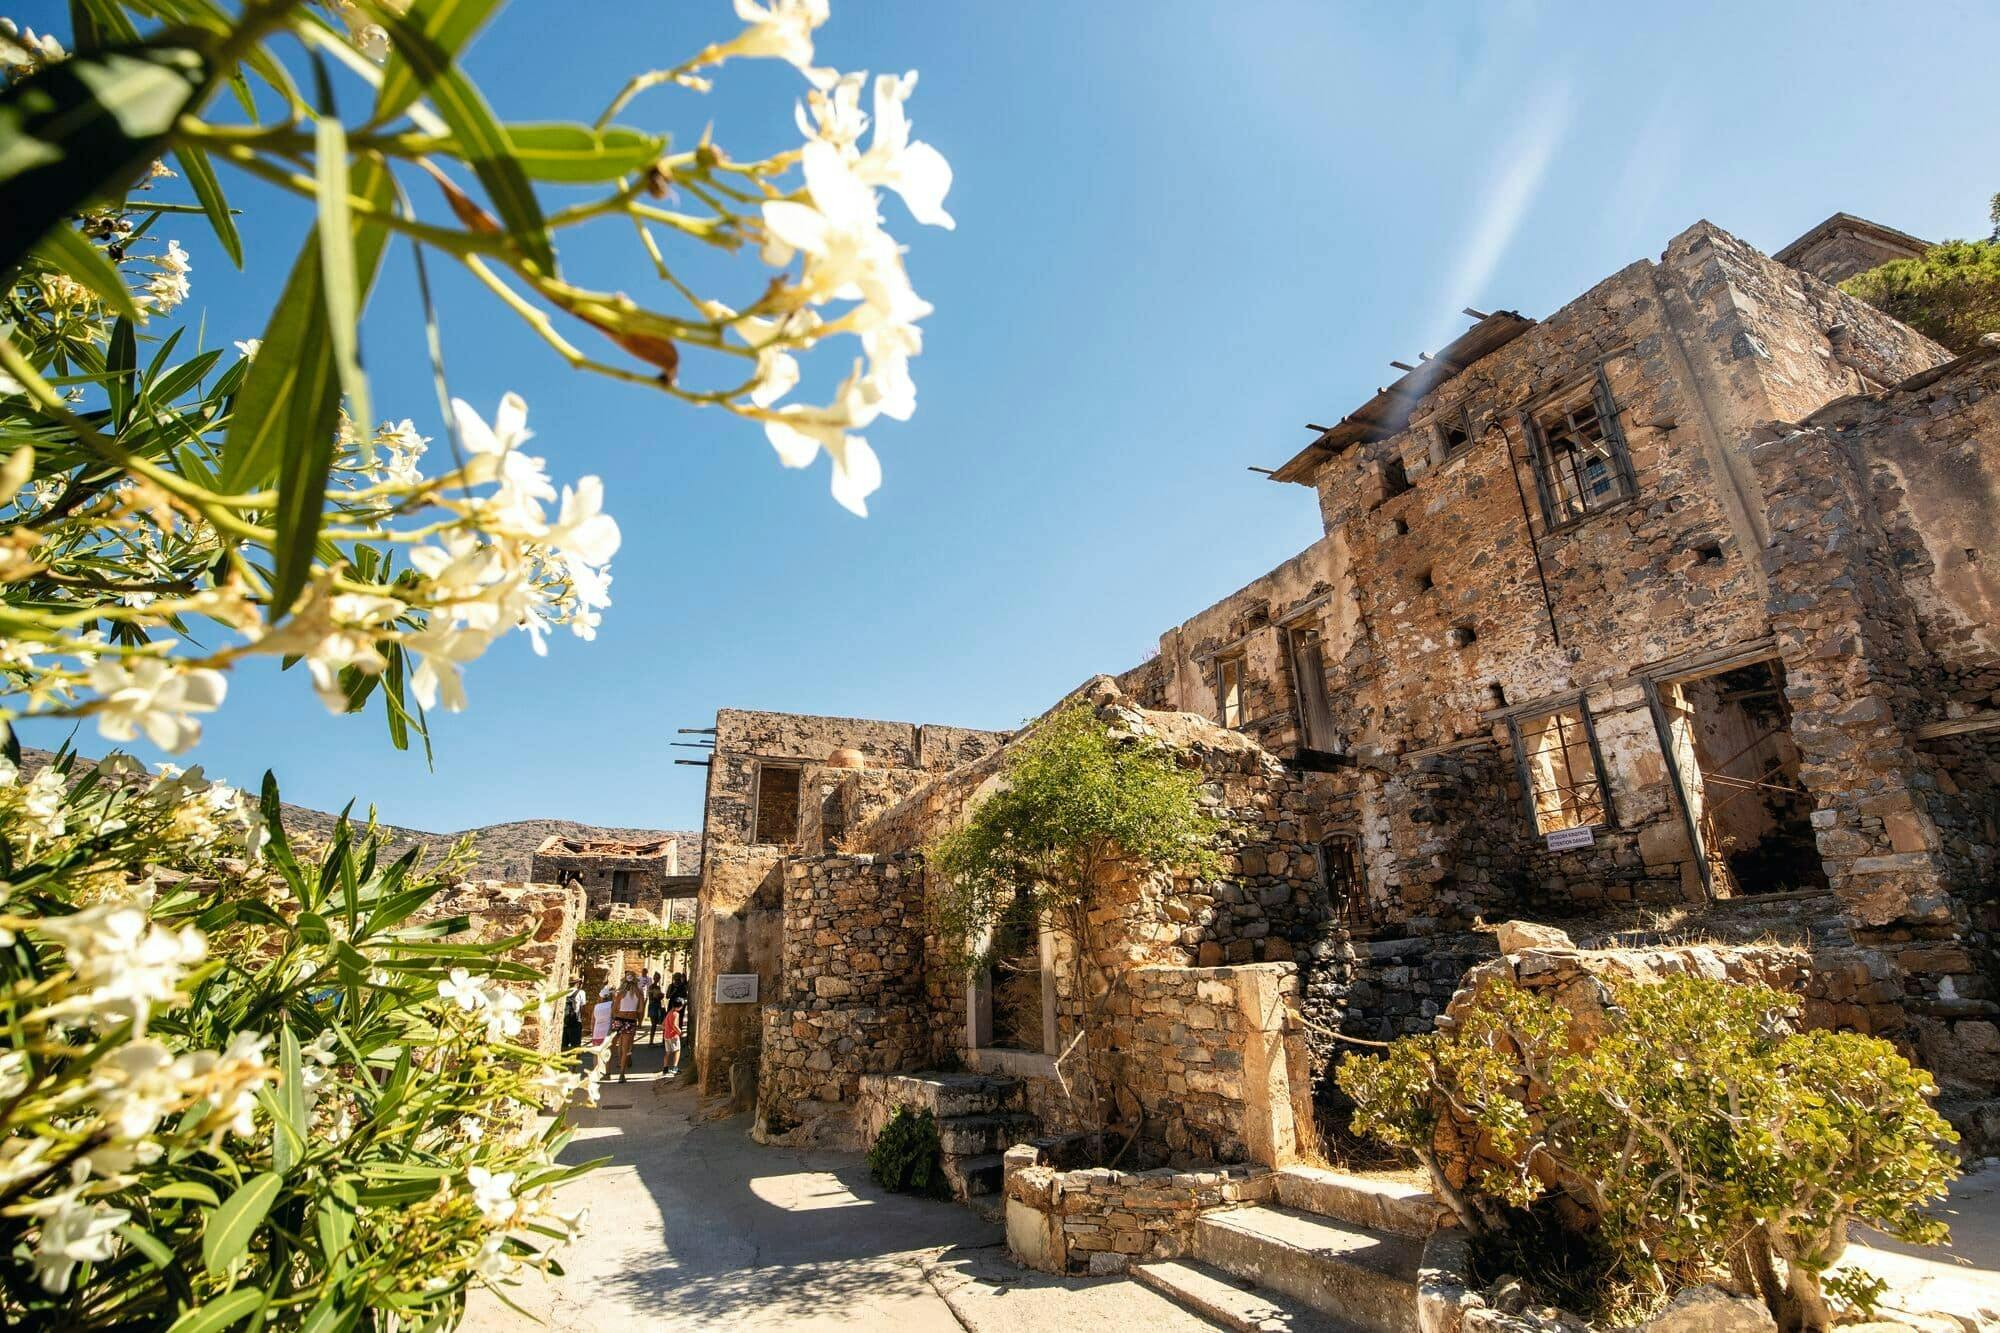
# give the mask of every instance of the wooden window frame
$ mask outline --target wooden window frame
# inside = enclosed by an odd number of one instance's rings
[[[1592,766],[1599,818],[1561,827],[1615,828],[1617,821],[1611,788],[1594,722],[1585,695],[1577,694],[1515,710],[1508,718],[1516,767],[1529,827],[1538,838],[1560,830],[1542,828],[1536,801],[1537,789],[1528,760],[1524,738],[1524,725],[1574,711],[1582,728]],[[1572,752],[1572,743],[1567,736],[1559,736],[1567,763]],[[1575,783],[1572,763],[1572,781],[1567,788],[1573,795],[1581,784]]]
[[[1545,401],[1521,414],[1520,424],[1531,445],[1533,474],[1547,532],[1570,528],[1629,503],[1636,497],[1637,487],[1619,417],[1619,409],[1601,364],[1587,383],[1549,396]],[[1576,408],[1586,403],[1593,409],[1616,492],[1601,503],[1570,512],[1561,504],[1550,482],[1557,463],[1544,422],[1556,416],[1571,418]],[[1583,489],[1577,477],[1579,496]]]
[[[1216,657],[1216,684],[1217,716],[1219,724],[1228,729],[1239,729],[1247,723],[1248,719],[1245,697],[1245,656],[1239,653]],[[1230,685],[1233,677],[1236,718],[1230,719]]]

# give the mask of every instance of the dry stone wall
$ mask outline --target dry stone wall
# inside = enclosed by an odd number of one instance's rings
[[[448,938],[455,941],[490,943],[519,935],[526,938],[503,956],[536,969],[546,983],[559,991],[569,987],[577,924],[583,919],[584,903],[581,891],[554,885],[476,881],[453,886],[432,899],[410,919],[414,925],[463,915],[470,920],[466,929]],[[539,1005],[531,1001],[524,1011],[525,1027],[519,1043],[549,1055],[560,1050],[560,1024],[541,1013]],[[539,984],[503,983],[527,1000],[533,1001]]]
[[[764,1008],[757,1109],[768,1133],[782,1133],[833,1103],[854,1104],[863,1074],[897,1072],[921,1066],[929,1049],[923,990],[922,865],[920,856],[828,855],[790,860],[784,866],[783,969],[777,995]]]

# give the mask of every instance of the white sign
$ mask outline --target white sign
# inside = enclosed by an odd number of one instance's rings
[[[715,1002],[721,1004],[757,1003],[759,988],[759,976],[755,973],[740,974],[718,974],[715,985]]]
[[[1595,842],[1594,829],[1590,824],[1548,832],[1546,836],[1546,848],[1551,851],[1567,851],[1593,846]]]

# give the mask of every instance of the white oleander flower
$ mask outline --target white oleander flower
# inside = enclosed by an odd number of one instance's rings
[[[830,12],[828,0],[735,0],[734,7],[737,17],[750,26],[724,48],[726,54],[745,58],[773,58],[786,61],[812,77],[825,77],[810,65],[814,55],[813,32],[827,21]]]
[[[52,768],[44,767],[27,783],[20,787],[20,801],[14,812],[31,838],[54,838],[62,836],[67,829],[63,805],[65,793],[62,779]]]
[[[245,340],[239,340],[234,343],[235,348],[239,351],[245,360],[253,360],[261,347],[261,339],[253,338]]]
[[[499,1042],[516,1036],[523,1030],[524,1022],[522,1014],[525,1004],[520,996],[508,991],[502,991],[488,1000],[487,1023],[487,1037],[489,1041]]]
[[[880,487],[881,473],[879,461],[864,437],[849,432],[866,426],[878,412],[857,365],[837,394],[834,404],[825,408],[794,405],[782,409],[781,419],[765,421],[766,435],[785,467],[808,467],[822,448],[830,455],[833,465],[831,492],[838,503],[859,516],[867,515],[866,497]]]
[[[601,568],[609,563],[621,544],[621,533],[615,518],[603,512],[603,483],[597,476],[583,476],[574,489],[566,486],[562,489],[559,517],[544,539],[547,545],[562,554],[568,563]]]
[[[475,1165],[467,1169],[467,1181],[475,1204],[489,1224],[496,1227],[504,1226],[513,1220],[517,1210],[514,1187],[516,1178],[516,1172],[492,1172],[483,1167]]]
[[[83,1262],[103,1262],[115,1256],[120,1243],[116,1230],[130,1219],[130,1213],[98,1201],[82,1202],[74,1189],[22,1206],[22,1211],[42,1218],[33,1253],[33,1261],[41,1287],[51,1293],[65,1292],[76,1267]]]
[[[463,711],[467,703],[461,666],[479,658],[491,641],[491,635],[486,629],[464,628],[429,628],[423,631],[407,635],[403,640],[404,646],[418,657],[418,665],[410,680],[411,690],[426,709],[441,705],[448,712]]]
[[[87,679],[102,699],[97,714],[100,734],[113,741],[132,741],[142,730],[153,743],[170,752],[180,752],[198,740],[202,730],[192,714],[215,711],[225,697],[228,682],[221,672],[204,668],[186,668],[161,657],[142,657],[129,661],[92,661]]]
[[[453,968],[446,980],[438,982],[438,993],[441,999],[454,1002],[462,1009],[470,1011],[488,1004],[488,997],[483,979],[472,977],[465,968]]]
[[[152,1008],[176,1000],[182,975],[206,956],[206,941],[200,930],[188,925],[174,932],[154,923],[142,905],[117,901],[99,904],[66,916],[39,919],[35,928],[64,947],[66,960],[86,992],[56,1006],[61,1012],[75,1012],[115,1022],[131,1018],[136,1033],[143,1034]]]
[[[189,297],[191,289],[188,277],[192,267],[187,253],[176,240],[168,240],[168,251],[150,261],[157,269],[147,280],[145,291],[134,295],[135,303],[145,312],[162,314],[169,313]]]
[[[377,431],[376,442],[387,450],[387,459],[376,475],[377,482],[404,487],[413,487],[424,480],[418,464],[431,440],[416,431],[412,420],[407,418],[397,423],[386,423]]]
[[[902,76],[880,74],[875,82],[873,135],[869,147],[856,164],[856,175],[865,183],[896,191],[919,223],[955,229],[955,222],[942,206],[952,182],[952,170],[943,155],[927,143],[910,141],[910,125],[903,105],[917,86],[917,73],[911,70]]]

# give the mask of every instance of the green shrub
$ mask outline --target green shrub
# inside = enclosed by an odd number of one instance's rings
[[[927,1109],[913,1112],[909,1107],[899,1107],[869,1150],[868,1161],[872,1178],[892,1191],[936,1198],[951,1198],[951,1188],[943,1172],[939,1132],[934,1113]]]
[[[1792,1030],[1797,1001],[1765,987],[1677,977],[1614,987],[1608,1029],[1584,1050],[1572,1050],[1570,1015],[1552,1001],[1505,985],[1488,988],[1454,1029],[1400,1040],[1384,1057],[1349,1059],[1337,1079],[1357,1104],[1356,1129],[1415,1152],[1444,1198],[1476,1234],[1528,1230],[1523,1211],[1555,1188],[1595,1219],[1614,1260],[1605,1282],[1625,1281],[1656,1301],[1725,1269],[1757,1287],[1784,1329],[1823,1329],[1832,1321],[1823,1275],[1838,1260],[1856,1222],[1916,1243],[1941,1243],[1947,1230],[1923,1208],[1946,1193],[1956,1166],[1947,1149],[1957,1136],[1929,1104],[1936,1086],[1885,1042],[1858,1034]],[[1495,1160],[1455,1188],[1440,1145],[1479,1137]]]

